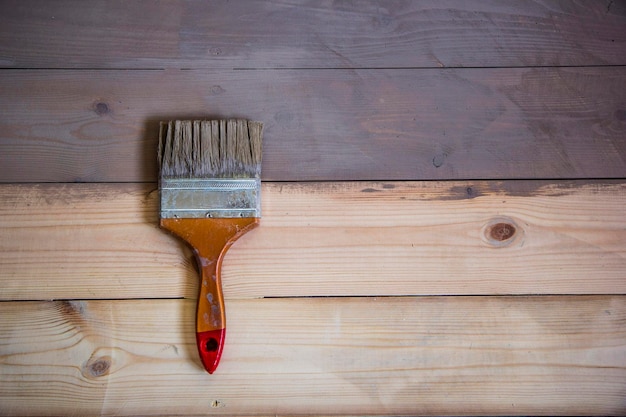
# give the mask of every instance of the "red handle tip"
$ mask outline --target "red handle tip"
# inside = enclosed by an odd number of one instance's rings
[[[212,374],[218,366],[223,350],[226,329],[219,329],[210,331],[202,332],[197,333],[197,340],[198,348],[202,364],[209,374]]]

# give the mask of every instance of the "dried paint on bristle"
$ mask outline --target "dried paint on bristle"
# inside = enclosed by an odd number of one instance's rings
[[[159,136],[158,159],[160,170],[161,178],[260,178],[262,151],[262,123],[238,119],[228,120],[215,120],[177,121],[161,122]]]

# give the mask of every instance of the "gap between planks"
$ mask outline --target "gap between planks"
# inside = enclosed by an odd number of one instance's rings
[[[223,282],[226,299],[274,297],[532,294],[626,294],[625,212],[626,184],[622,181],[526,182],[415,182],[263,183],[263,217],[261,227],[247,234],[228,251],[223,267]],[[198,279],[193,254],[182,243],[157,227],[158,193],[153,184],[40,184],[0,186],[0,300],[131,298],[197,298]]]

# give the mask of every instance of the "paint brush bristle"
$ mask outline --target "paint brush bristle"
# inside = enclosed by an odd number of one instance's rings
[[[263,123],[238,119],[225,120],[179,121],[161,122],[159,138],[158,160],[162,178],[259,178],[261,170]]]

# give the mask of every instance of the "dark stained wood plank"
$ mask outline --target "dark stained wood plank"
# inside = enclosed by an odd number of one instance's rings
[[[576,2],[515,0],[488,2],[477,0],[381,1],[138,1],[126,2],[113,0],[83,1],[5,0],[0,3],[0,67],[17,68],[314,68],[462,67],[626,65],[626,7],[623,2],[589,0]]]
[[[575,178],[617,178],[626,177],[626,67],[583,68],[346,70],[178,71],[2,70],[0,89],[0,182],[155,181],[157,176],[155,152],[158,120],[193,117],[244,117],[265,122],[263,180],[371,180]]]

